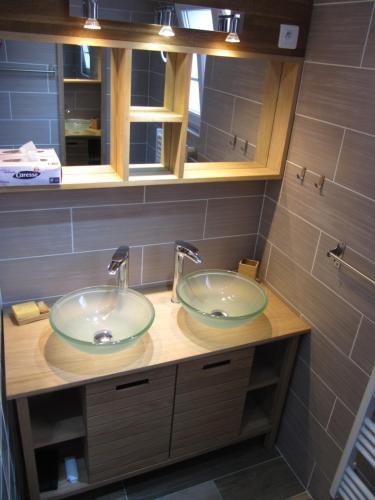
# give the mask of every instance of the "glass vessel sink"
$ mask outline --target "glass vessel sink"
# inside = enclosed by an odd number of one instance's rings
[[[142,294],[132,289],[122,289],[110,286],[99,286],[80,289],[72,292],[62,297],[52,306],[49,317],[50,323],[55,333],[70,344],[83,351],[98,354],[118,351],[143,334],[149,329],[153,322],[155,314],[154,308],[150,301]]]
[[[217,328],[232,328],[240,326],[254,319],[266,308],[268,302],[264,291],[254,280],[244,277],[236,272],[221,270],[205,270],[191,273],[182,278],[177,287],[177,295],[182,305],[194,318],[210,327]]]

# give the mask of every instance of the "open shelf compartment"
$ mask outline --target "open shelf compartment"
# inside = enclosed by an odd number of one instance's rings
[[[33,397],[29,399],[30,417],[34,448],[36,449],[85,436],[86,432],[82,411],[82,404],[81,389],[70,389]]]
[[[254,359],[249,382],[248,390],[251,391],[278,384],[280,379],[280,374],[286,346],[285,342],[276,342],[258,346],[255,349]]]
[[[276,390],[276,386],[272,386],[270,387],[264,388],[252,391],[247,394],[241,427],[240,436],[243,437],[249,437],[264,434],[270,431],[272,427],[271,422],[271,418]]]

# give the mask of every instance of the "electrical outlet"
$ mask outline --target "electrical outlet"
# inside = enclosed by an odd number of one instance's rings
[[[278,44],[278,48],[292,49],[296,49],[298,43],[299,29],[299,25],[292,25],[280,24],[280,30]]]

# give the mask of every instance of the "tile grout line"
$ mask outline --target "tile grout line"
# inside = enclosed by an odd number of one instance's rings
[[[371,67],[365,67],[361,66],[349,65],[337,63],[328,63],[323,61],[305,60],[304,62],[307,64],[318,65],[331,67],[342,68],[352,69],[356,70],[375,71],[375,68]],[[360,2],[355,2],[355,4],[362,3]]]
[[[236,99],[241,99],[258,105],[262,105],[263,104],[262,101],[259,101],[245,97],[227,92],[222,90],[218,89],[208,86],[204,86],[204,88],[209,90],[232,97]]]
[[[327,423],[325,427],[325,431],[329,434],[330,434],[328,430],[331,420],[333,414],[335,410],[336,406],[337,398],[338,400],[337,396],[336,396],[332,405],[331,411],[327,421]]]
[[[374,16],[375,7],[375,3],[374,2],[370,18],[369,23],[365,39],[363,49],[362,51],[360,64],[361,68],[366,69],[364,68],[363,67],[363,63],[367,48],[368,48],[368,42]]]
[[[343,132],[343,133],[340,146],[336,163],[333,175],[333,181],[335,184],[335,181],[339,165],[341,158],[342,151],[344,143],[346,132],[347,129],[345,128]]]
[[[258,224],[256,242],[255,240],[255,245],[253,254],[253,258],[255,259],[256,251],[257,251],[258,239],[259,238],[261,222],[263,214],[263,210],[265,201],[265,197],[267,184],[267,180],[264,184],[263,198],[262,201],[261,209],[260,211]]]
[[[321,239],[322,234],[322,230],[321,232],[320,230],[318,238],[316,245],[315,252],[313,258],[311,267],[310,271],[310,275],[313,277],[314,277],[313,272],[314,267],[318,252]]]
[[[144,246],[142,246],[141,249],[141,264],[140,281],[142,285],[143,283],[143,279],[144,263]]]
[[[204,218],[203,229],[202,238],[205,239],[206,227],[207,221],[208,205],[208,200],[207,198],[206,202]]]
[[[71,243],[72,253],[74,253],[75,252],[74,237],[73,217],[73,210],[71,207],[70,212],[70,218],[71,236]]]
[[[215,481],[237,474],[237,473],[252,469],[256,467],[260,466],[273,461],[278,460],[283,457],[279,456],[274,457],[257,463],[249,466],[241,468],[233,472],[230,472],[226,474],[221,475],[211,480]]]
[[[307,492],[309,487],[310,487],[311,481],[317,465],[317,462],[314,460],[313,466],[307,483]]]
[[[348,356],[350,360],[351,359],[353,362],[352,356],[354,349],[359,333],[361,326],[363,322],[364,315],[362,313],[362,315],[359,322],[356,333],[354,337],[351,349]]]
[[[305,485],[302,482],[292,466],[291,465],[282,452],[279,446],[277,445],[275,445],[276,448],[280,454],[281,457],[285,462],[297,480],[298,482],[304,490],[306,489]]]
[[[126,488],[125,483],[125,481],[123,480],[121,481],[124,494],[124,500],[129,500],[128,497]]]
[[[305,114],[296,112],[296,116],[298,116],[314,121],[321,123],[327,124],[337,128],[344,129],[371,137],[375,138],[375,134],[368,133],[357,129],[355,129],[342,125],[318,118],[313,117]]]

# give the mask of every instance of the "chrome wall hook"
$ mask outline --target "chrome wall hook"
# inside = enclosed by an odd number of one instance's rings
[[[315,182],[314,185],[318,190],[319,188],[320,193],[322,192],[325,181],[325,175],[321,175],[318,182]]]
[[[301,173],[297,173],[296,175],[297,179],[299,179],[301,181],[301,185],[302,184],[306,175],[307,170],[308,169],[304,167],[304,169],[303,167]]]
[[[248,139],[247,141],[246,139],[245,144],[242,148],[242,145],[240,149],[244,152],[244,155],[246,155],[248,150]]]
[[[232,140],[229,141],[229,143],[233,148],[234,149],[235,149],[237,142],[237,137],[238,136],[234,135]]]

